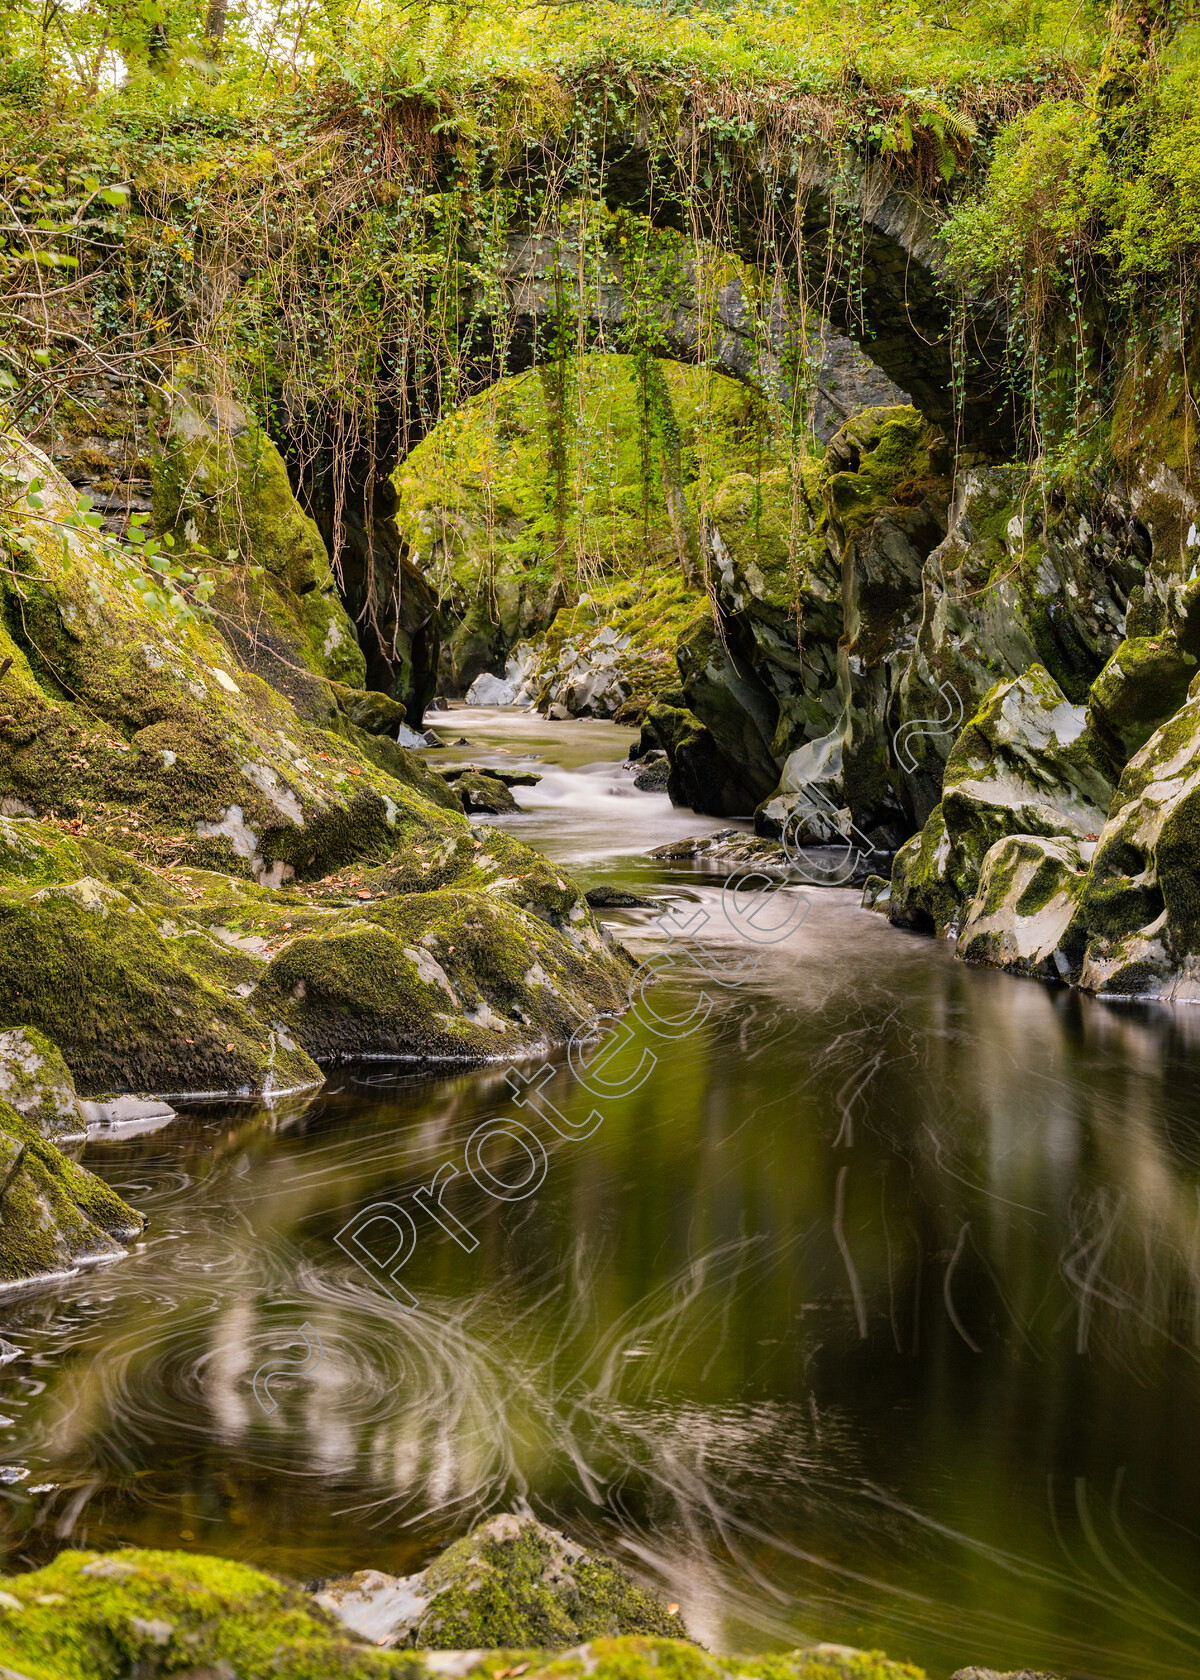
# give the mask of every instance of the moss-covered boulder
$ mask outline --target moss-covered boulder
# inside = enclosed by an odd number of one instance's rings
[[[0,1100],[14,1109],[50,1141],[86,1136],[86,1124],[80,1108],[72,1074],[56,1045],[36,1028],[23,1026],[0,1032]]]
[[[1002,839],[990,848],[983,861],[977,892],[967,907],[956,952],[964,960],[1043,980],[1073,981],[1079,977],[1085,938],[1078,914],[1094,845],[1065,838],[1049,839],[1019,834]]]
[[[550,717],[612,717],[633,699],[648,697],[675,681],[675,648],[678,634],[696,611],[696,591],[671,570],[644,568],[639,579],[596,583],[571,606],[561,605],[548,627],[535,637],[518,643],[508,656],[503,681],[486,673],[475,680],[467,696],[469,703],[533,706]]]
[[[182,551],[197,548],[223,565],[216,603],[221,628],[243,663],[287,694],[302,714],[327,723],[335,692],[315,677],[355,691],[364,687],[366,667],[353,624],[340,601],[328,556],[317,527],[296,503],[282,458],[266,434],[239,405],[228,398],[175,385],[154,392],[160,450],[153,464],[155,523],[160,532],[170,532]]]
[[[493,1648],[566,1648],[590,1639],[636,1634],[668,1638],[685,1636],[682,1624],[653,1594],[638,1586],[620,1566],[588,1550],[531,1517],[506,1514],[493,1518],[456,1543],[419,1575],[397,1579],[371,1571],[325,1584],[316,1600],[351,1626],[387,1643],[442,1650]]]
[[[145,1220],[94,1175],[70,1159],[43,1137],[37,1125],[6,1102],[0,1102],[0,1288],[75,1274],[82,1264],[119,1257],[123,1244],[140,1234]]]
[[[454,780],[453,789],[466,814],[511,814],[520,810],[520,806],[501,778],[484,771],[471,769],[465,772]]]
[[[402,1674],[416,1680],[420,1673],[408,1659],[370,1650],[351,1636],[298,1589],[244,1564],[188,1554],[133,1549],[109,1556],[77,1551],[64,1551],[46,1569],[5,1580],[0,1605],[0,1661],[33,1680],[124,1680],[133,1673],[147,1680],[174,1674],[238,1676],[240,1680],[316,1680],[316,1676],[368,1680]]]
[[[1123,641],[1091,687],[1087,710],[1089,727],[1100,737],[1115,763],[1122,767],[1183,704],[1190,684],[1200,664],[1196,654],[1180,647],[1174,635],[1168,632],[1161,635],[1130,637]]]
[[[216,877],[173,871],[170,880],[93,841],[72,839],[53,825],[0,817],[0,1021],[23,1020],[58,1046],[84,1094],[267,1091],[317,1085],[323,1076],[301,1049],[252,1017],[243,998],[262,962],[251,955],[258,940],[237,928],[239,896],[273,902],[272,892]]]
[[[1087,842],[1097,840],[1114,793],[1108,756],[1088,727],[1084,707],[1072,705],[1043,667],[1035,666],[1018,679],[995,685],[962,731],[946,764],[943,797],[920,833],[903,847],[893,862],[891,918],[897,925],[938,930],[956,929],[978,889],[985,855],[997,841],[1009,835],[1064,836]]]
[[[299,1589],[245,1564],[195,1554],[131,1549],[114,1555],[65,1550],[45,1569],[0,1580],[0,1663],[27,1680],[154,1680],[171,1675],[201,1680],[381,1680],[394,1675],[406,1680],[492,1680],[499,1667],[537,1680],[733,1680],[926,1680],[921,1670],[876,1653],[829,1645],[758,1658],[713,1657],[688,1642],[644,1635],[593,1639],[566,1651],[522,1648],[483,1652],[477,1647],[441,1656],[435,1668],[420,1651],[383,1649],[356,1636]]]
[[[350,868],[300,892],[184,867],[157,869],[136,863],[119,851],[28,818],[0,818],[0,1019],[29,1023],[59,1046],[82,1093],[278,1093],[321,1083],[317,1062],[355,1054],[397,1054],[409,1059],[481,1059],[568,1035],[585,1015],[622,1006],[632,960],[600,929],[575,883],[518,842],[490,830],[478,839],[461,816],[449,835],[442,812],[427,807],[425,826],[409,822],[397,857]]]
[[[1122,774],[1110,817],[1099,837],[1081,908],[1088,935],[1080,982],[1088,989],[1108,995],[1200,1000],[1200,696],[1194,683],[1193,696],[1133,757]]]
[[[405,783],[350,741],[305,721],[286,697],[238,662],[211,624],[176,610],[165,594],[93,531],[82,526],[75,495],[43,455],[12,436],[9,467],[26,486],[42,480],[36,506],[17,507],[15,523],[0,538],[20,565],[0,574],[0,663],[9,658],[0,716],[0,811],[67,816],[85,833],[163,861],[169,856],[266,880],[321,875],[355,857],[391,849],[398,809],[446,801],[444,785],[412,755],[402,755]]]

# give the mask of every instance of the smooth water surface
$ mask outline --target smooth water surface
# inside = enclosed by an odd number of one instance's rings
[[[410,1194],[489,1116],[515,1116],[500,1068],[423,1079],[382,1065],[335,1069],[324,1092],[302,1104],[196,1110],[159,1134],[89,1145],[84,1159],[153,1220],[130,1258],[0,1308],[0,1332],[23,1350],[0,1370],[0,1459],[27,1477],[3,1487],[10,1565],[43,1559],[60,1545],[138,1543],[225,1552],[305,1579],[362,1566],[411,1571],[483,1515],[518,1504],[618,1554],[680,1604],[690,1631],[715,1649],[775,1649],[818,1638],[881,1646],[942,1676],[968,1661],[1135,1680],[1200,1672],[1200,1103],[1200,1013],[1114,1006],[958,964],[945,944],[895,931],[847,891],[810,891],[811,911],[786,941],[750,948],[721,915],[719,877],[644,859],[649,845],[727,825],[673,811],[614,764],[631,737],[611,727],[461,710],[433,721],[450,745],[430,761],[513,763],[534,752],[547,778],[505,822],[585,878],[655,889],[708,909],[704,962],[759,964],[733,987],[680,968],[650,995],[657,1011],[686,1013],[703,986],[715,1003],[701,1030],[677,1041],[640,1037],[658,1058],[648,1078],[583,1141],[547,1140],[550,1167],[536,1195],[505,1203],[459,1172],[446,1201],[479,1242],[468,1254],[426,1218],[403,1279],[420,1303],[407,1315],[332,1239],[367,1204]],[[305,1322],[324,1350],[315,1371],[273,1378],[271,1416],[254,1399],[253,1374],[268,1360],[302,1362]],[[662,948],[651,910],[607,914],[636,953]],[[594,1106],[558,1054],[550,1097],[576,1123]]]

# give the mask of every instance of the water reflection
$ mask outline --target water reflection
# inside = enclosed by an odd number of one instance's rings
[[[361,1207],[425,1184],[484,1118],[513,1111],[500,1069],[438,1079],[343,1069],[317,1099],[269,1110],[201,1110],[163,1134],[89,1147],[86,1160],[153,1217],[137,1254],[72,1285],[3,1308],[0,1330],[25,1352],[0,1370],[3,1457],[30,1477],[3,1490],[11,1559],[40,1559],[60,1545],[129,1541],[222,1550],[304,1578],[364,1565],[408,1571],[484,1513],[519,1502],[624,1555],[679,1602],[696,1635],[715,1647],[764,1648],[819,1637],[881,1645],[943,1674],[970,1660],[1128,1679],[1196,1673],[1199,1476],[1191,1446],[1200,1409],[1200,1185],[1195,1095],[1200,1085],[1200,1017],[1185,1010],[1123,1009],[957,965],[945,945],[895,933],[846,892],[813,892],[814,909],[791,940],[758,949],[760,968],[687,1041],[654,1041],[659,1065],[585,1142],[550,1140],[546,1183],[529,1201],[500,1204],[460,1174],[449,1199],[480,1245],[467,1255],[426,1220],[405,1279],[422,1305],[405,1316],[331,1240]],[[275,1377],[269,1418],[254,1399],[252,1376],[265,1360],[302,1354],[296,1331],[307,1320],[325,1349],[310,1375]],[[705,941],[745,949],[721,919],[713,878],[655,869],[655,882],[708,908]],[[576,1122],[593,1103],[560,1061],[548,1096]],[[656,945],[648,914],[619,912],[624,938],[643,954]],[[698,981],[674,976],[654,1005],[685,1014]],[[646,865],[608,878],[646,880]]]

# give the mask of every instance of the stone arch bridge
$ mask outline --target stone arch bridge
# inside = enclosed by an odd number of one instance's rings
[[[801,346],[816,377],[810,400],[818,434],[827,437],[851,408],[909,400],[962,451],[996,460],[1011,454],[1017,415],[1003,376],[1004,324],[995,312],[980,307],[956,334],[941,286],[937,229],[928,209],[877,166],[848,175],[812,150],[797,155],[784,205],[777,205],[768,245],[762,208],[767,186],[750,170],[741,199],[746,208],[726,226],[720,243],[701,248],[698,269],[684,193],[654,191],[656,158],[634,142],[610,156],[593,209],[602,231],[583,240],[579,222],[565,217],[550,226],[510,229],[490,265],[489,290],[467,288],[460,300],[467,394],[536,366],[565,303],[578,336],[590,350],[629,350],[635,321],[651,354],[716,371],[789,401]],[[310,478],[295,485],[333,548],[335,505],[341,520],[339,554],[349,609],[363,627],[370,686],[395,692],[401,665],[406,699],[417,714],[435,692],[437,656],[435,605],[421,576],[405,562],[395,521],[394,468],[439,419],[438,393],[428,385],[413,394],[403,421],[398,409],[381,411],[371,447],[351,457],[340,497],[334,494],[329,451]],[[632,261],[618,234],[631,217],[655,232],[649,255]],[[803,275],[810,303],[804,331],[795,289],[767,276]]]

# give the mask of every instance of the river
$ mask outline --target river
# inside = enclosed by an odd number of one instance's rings
[[[406,1315],[332,1241],[358,1209],[412,1191],[489,1115],[513,1114],[499,1068],[425,1075],[379,1063],[336,1070],[315,1098],[195,1108],[158,1132],[88,1143],[85,1161],[152,1220],[130,1257],[0,1306],[0,1332],[22,1351],[0,1367],[0,1485],[9,1567],[43,1560],[62,1545],[151,1545],[225,1553],[307,1580],[363,1566],[408,1573],[484,1515],[519,1505],[622,1558],[679,1605],[690,1632],[716,1650],[777,1650],[819,1638],[880,1647],[942,1675],[967,1662],[1136,1680],[1200,1671],[1200,1011],[1113,1005],[959,964],[945,943],[893,930],[847,890],[822,889],[789,939],[755,948],[759,966],[736,988],[712,987],[713,1013],[688,1039],[658,1041],[652,1074],[584,1140],[558,1142],[536,1195],[503,1203],[460,1176],[453,1209],[479,1240],[470,1254],[428,1224],[403,1277],[421,1305]],[[709,910],[704,942],[731,962],[749,949],[721,915],[719,876],[644,856],[652,845],[729,825],[671,810],[664,794],[638,793],[620,764],[631,736],[609,725],[460,709],[432,720],[449,745],[430,760],[531,766],[544,774],[519,816],[495,819],[594,884],[665,893]],[[251,1383],[264,1360],[303,1357],[302,1323],[318,1332],[323,1356],[309,1374],[276,1377],[268,1416]],[[638,956],[663,945],[651,910],[614,910],[603,916]],[[592,1103],[556,1054],[551,1096],[576,1121]],[[701,978],[679,972],[655,991],[655,1009],[687,1012]]]

